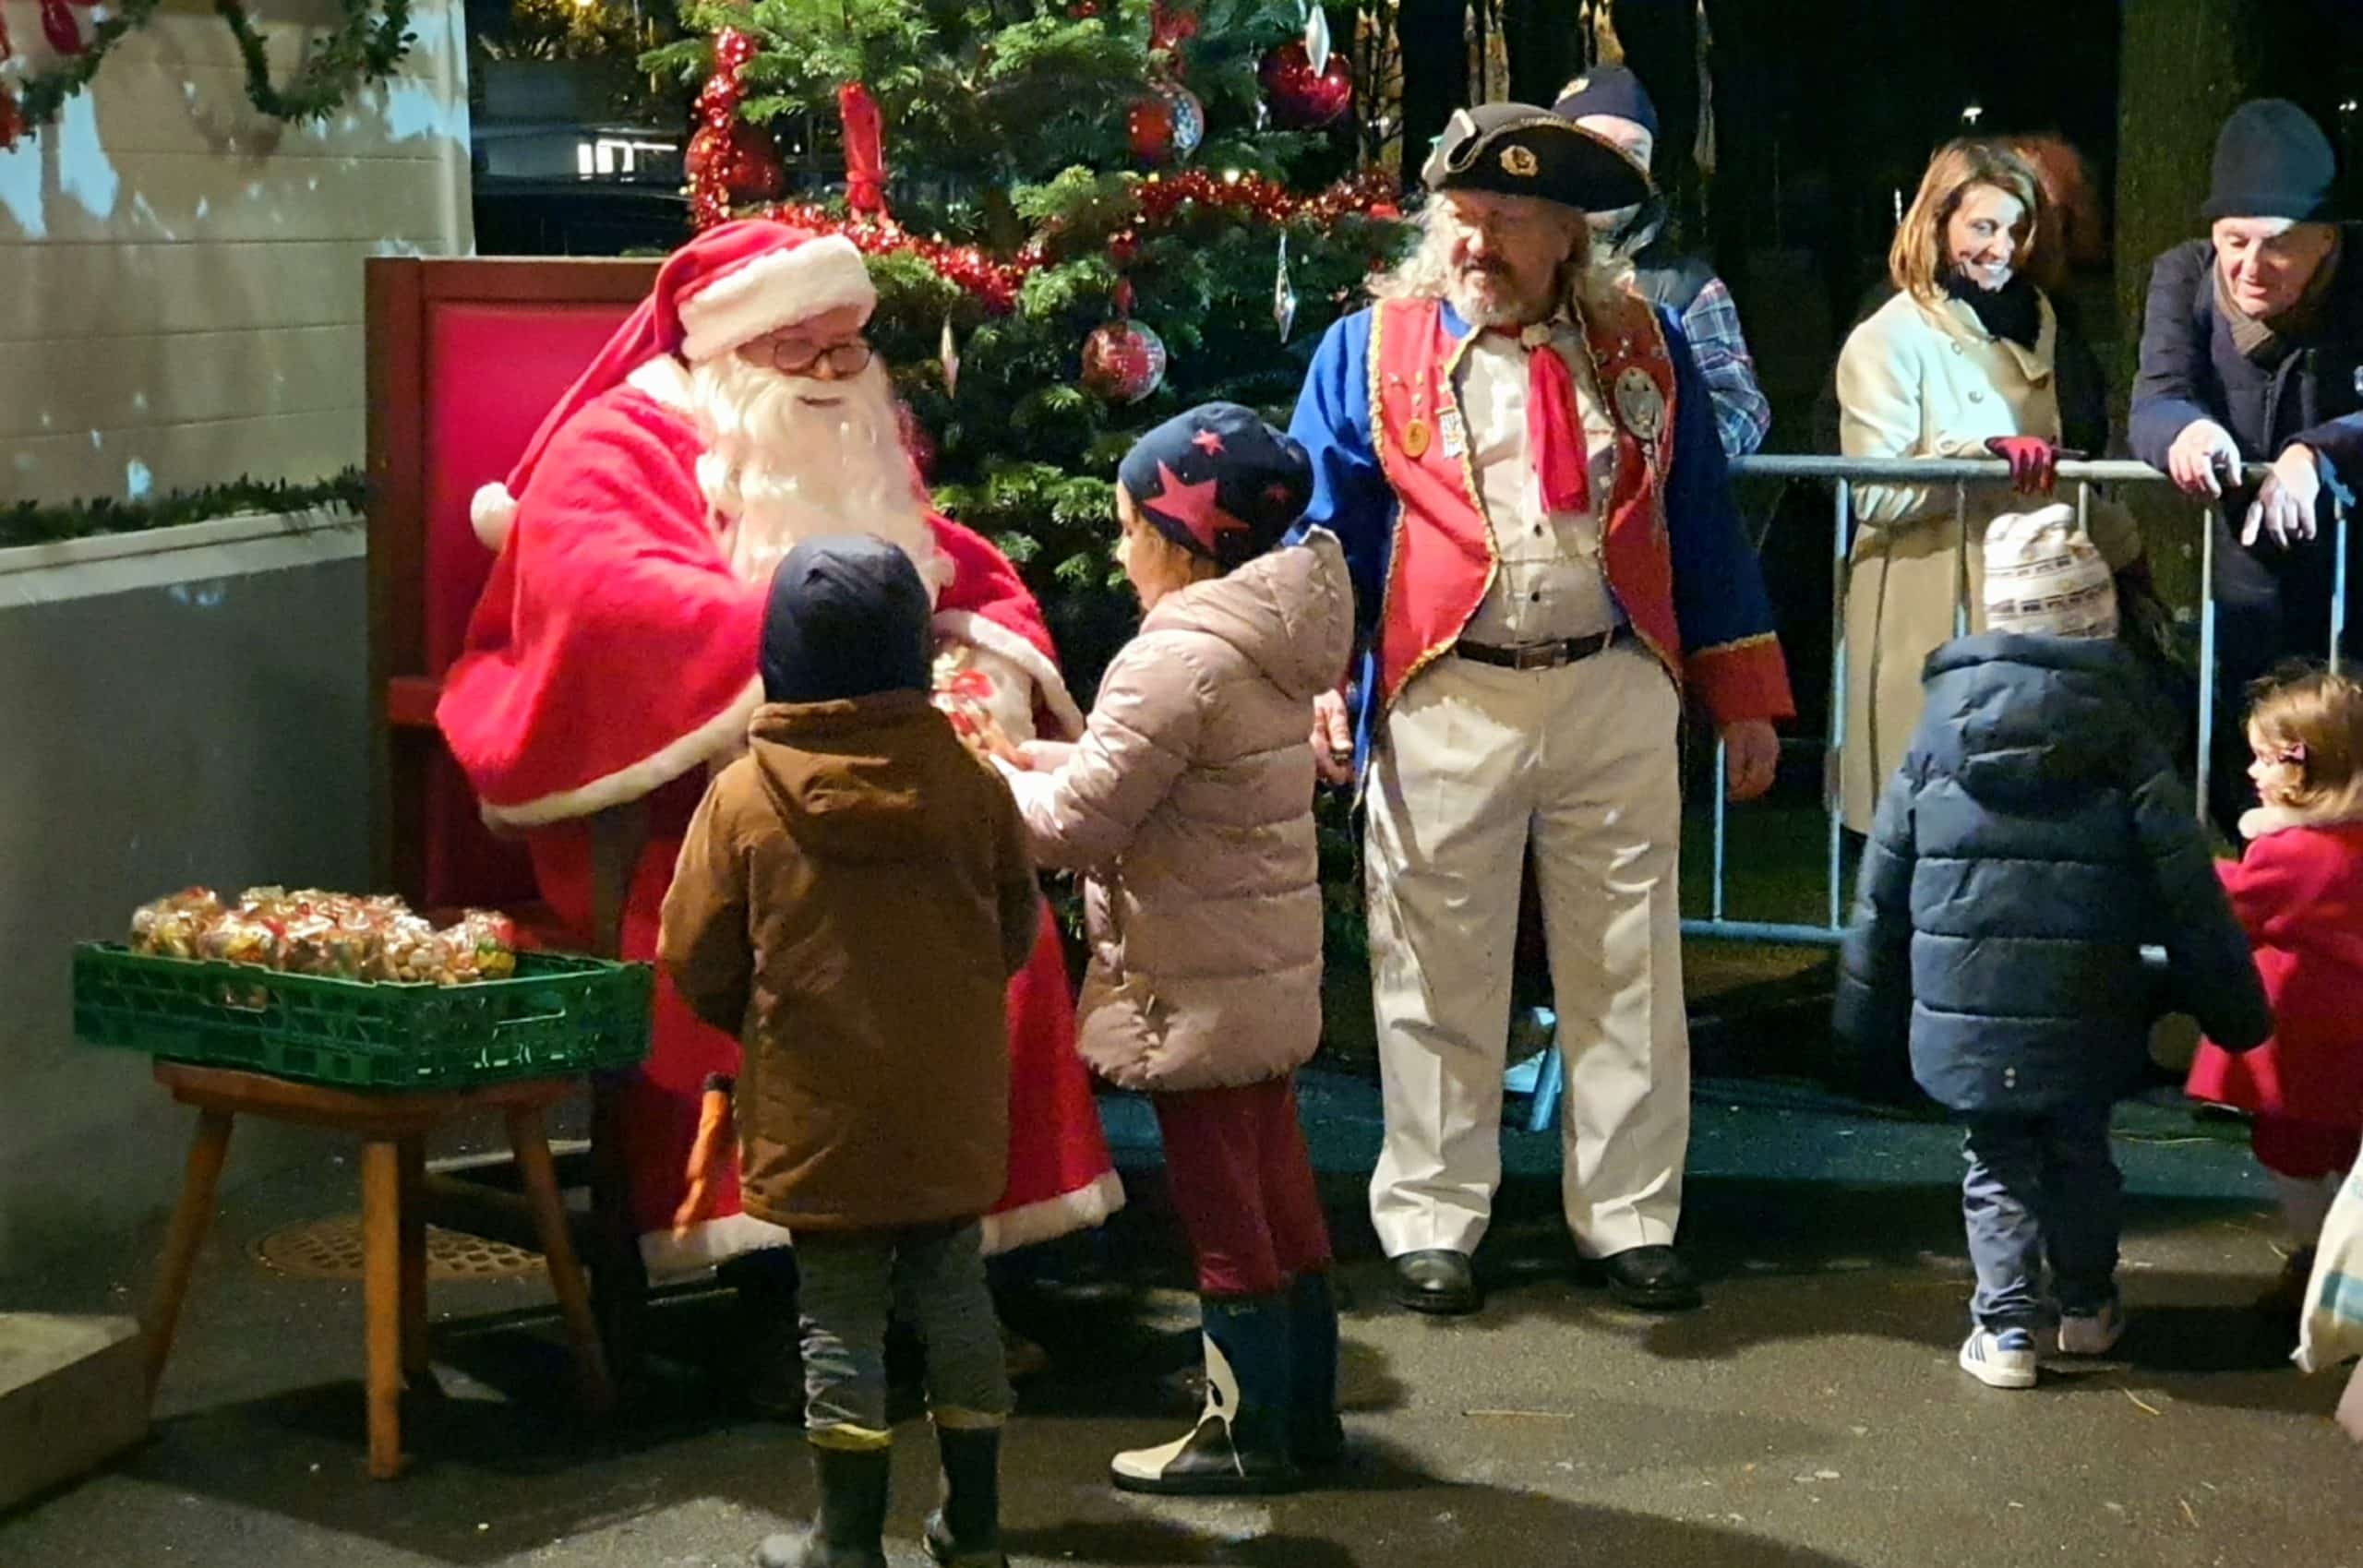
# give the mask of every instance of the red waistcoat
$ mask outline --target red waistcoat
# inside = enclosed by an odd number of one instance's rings
[[[1400,504],[1380,623],[1379,701],[1388,705],[1413,676],[1451,647],[1489,591],[1497,563],[1452,377],[1475,332],[1456,341],[1446,329],[1438,300],[1384,300],[1374,307],[1368,360],[1373,448]],[[1679,683],[1683,671],[1682,641],[1674,610],[1662,483],[1673,447],[1675,377],[1663,335],[1650,308],[1637,300],[1584,306],[1582,326],[1599,391],[1615,417],[1615,471],[1601,533],[1603,570],[1611,592],[1640,640]]]

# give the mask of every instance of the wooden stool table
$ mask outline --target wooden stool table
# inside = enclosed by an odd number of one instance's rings
[[[426,1224],[418,1203],[426,1134],[444,1119],[469,1112],[494,1110],[502,1113],[576,1363],[581,1401],[594,1414],[612,1406],[613,1394],[582,1270],[574,1253],[544,1123],[544,1112],[576,1086],[568,1077],[524,1080],[459,1091],[356,1092],[249,1072],[157,1060],[153,1075],[177,1100],[198,1110],[198,1127],[165,1245],[146,1325],[148,1384],[151,1397],[170,1354],[183,1298],[208,1225],[234,1116],[248,1114],[354,1133],[365,1140],[361,1167],[369,1475],[390,1480],[401,1471],[400,1397],[406,1378],[426,1374]]]

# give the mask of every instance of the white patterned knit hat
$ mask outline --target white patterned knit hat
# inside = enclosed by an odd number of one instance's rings
[[[2073,507],[2056,502],[2031,512],[2000,514],[1987,525],[1985,541],[1983,608],[1989,631],[2087,639],[2113,639],[2118,625],[2111,569],[2079,525]]]

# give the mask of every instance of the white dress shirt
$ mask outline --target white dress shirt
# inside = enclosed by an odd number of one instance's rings
[[[1615,479],[1616,436],[1578,328],[1565,319],[1555,323],[1552,344],[1572,371],[1585,441],[1590,505],[1581,511],[1550,511],[1544,507],[1528,437],[1529,358],[1517,337],[1482,331],[1461,355],[1456,386],[1466,432],[1455,432],[1448,419],[1440,434],[1447,449],[1465,441],[1498,562],[1493,583],[1462,633],[1470,641],[1500,647],[1584,637],[1612,630],[1624,619],[1610,592],[1601,558],[1602,513]]]

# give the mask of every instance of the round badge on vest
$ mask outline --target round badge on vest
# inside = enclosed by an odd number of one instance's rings
[[[1663,426],[1666,401],[1655,380],[1640,366],[1628,366],[1618,376],[1613,392],[1619,419],[1642,441],[1653,441]]]

